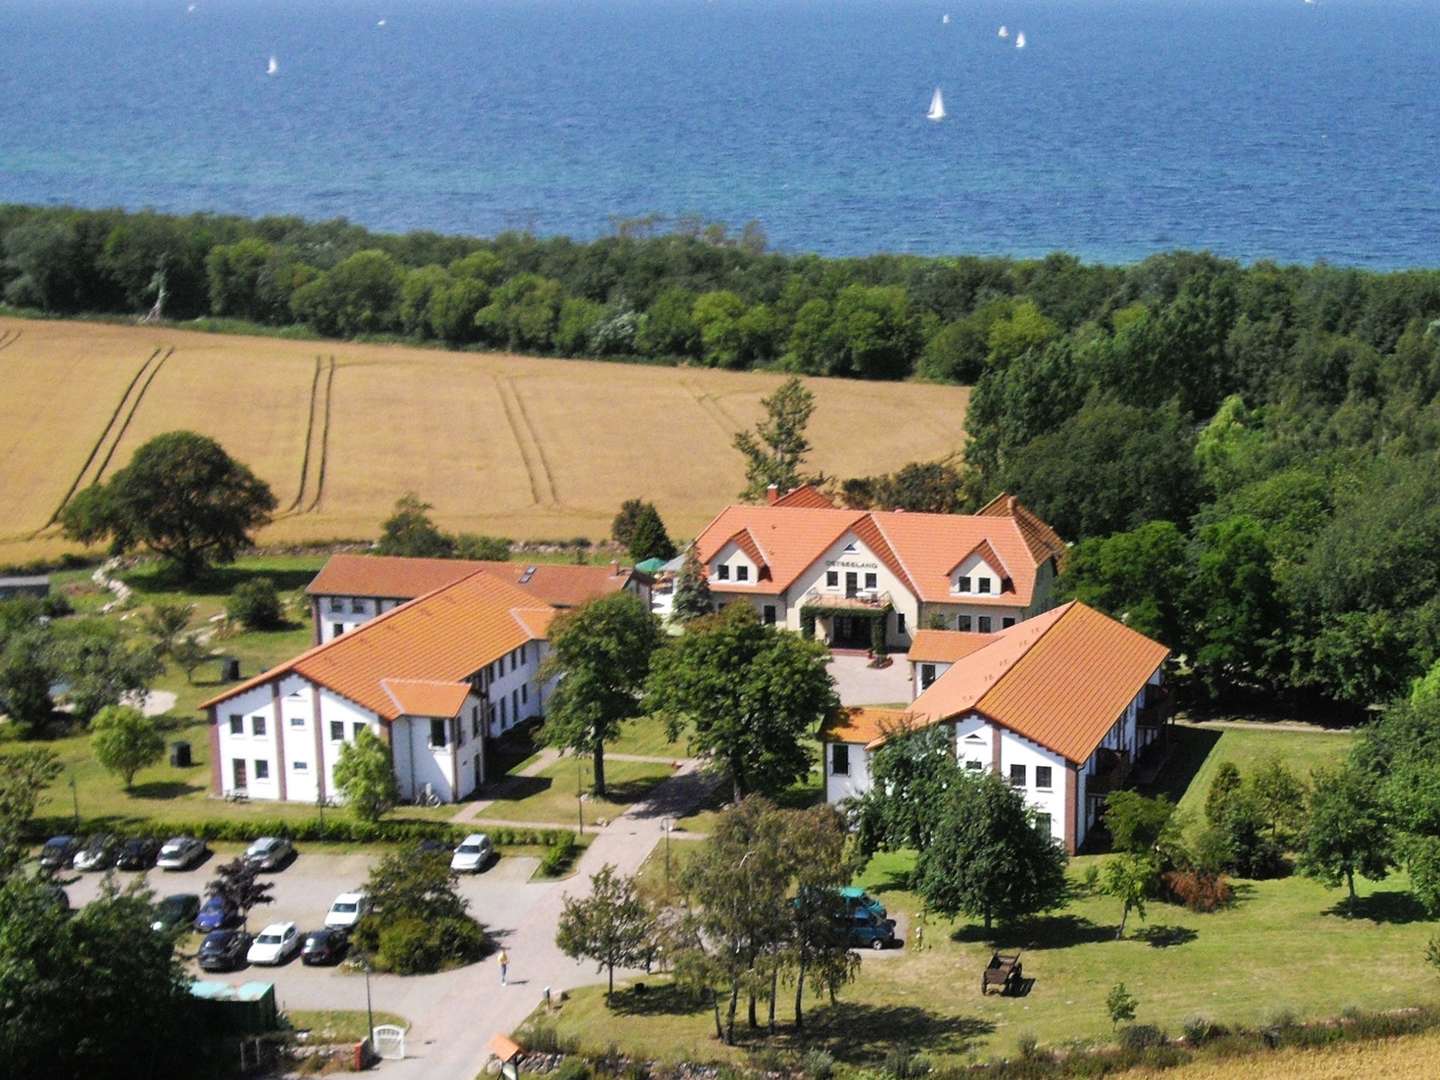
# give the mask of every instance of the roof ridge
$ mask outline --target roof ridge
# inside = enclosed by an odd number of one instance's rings
[[[885,542],[902,571],[902,575],[905,579],[904,583],[911,593],[919,597],[920,589],[913,574],[901,553],[900,548],[886,531],[878,517],[872,511],[866,511],[865,516],[869,518],[877,531]]]

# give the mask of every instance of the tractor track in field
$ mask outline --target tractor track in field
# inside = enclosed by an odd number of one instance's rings
[[[334,356],[325,357],[316,355],[309,400],[306,435],[298,486],[294,499],[275,519],[280,520],[313,511],[322,497],[326,463],[328,456],[328,437],[331,412],[331,397],[336,361]],[[313,476],[315,489],[312,496],[309,490]]]
[[[711,394],[704,392],[691,381],[680,378],[679,383],[692,398],[701,410],[725,436],[732,437],[739,429],[733,419]]]
[[[320,441],[314,497],[302,513],[313,513],[320,507],[325,492],[325,484],[328,466],[328,445],[333,406],[333,386],[337,365],[336,357],[332,353],[329,357],[324,378],[322,422],[320,433]]]
[[[0,332],[0,350],[6,349],[17,342],[22,335],[22,331],[17,329]]]
[[[514,376],[494,376],[501,404],[526,470],[534,504],[538,506],[558,505],[553,476],[527,412],[514,384]]]
[[[108,442],[109,448],[99,468],[90,479],[90,483],[98,482],[115,451],[146,390],[164,362],[174,350],[167,351],[158,346],[137,369],[92,447],[89,454],[64,495],[44,525],[28,535],[27,539],[34,539],[57,521],[65,507],[85,482],[93,465]],[[124,421],[117,427],[121,413],[126,411],[127,402],[130,407]]]

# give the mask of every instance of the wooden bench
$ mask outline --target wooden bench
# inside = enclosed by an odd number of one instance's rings
[[[225,797],[226,801],[239,803],[248,802],[248,791],[244,788],[234,788],[226,793]]]
[[[997,988],[1003,996],[1017,992],[1023,979],[1023,971],[1019,953],[1006,955],[995,951],[983,972],[981,983],[982,995],[989,993],[992,987]]]

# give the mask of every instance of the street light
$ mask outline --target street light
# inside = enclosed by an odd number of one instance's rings
[[[578,825],[577,834],[582,836],[584,831],[582,786],[583,780],[583,759],[577,754],[577,821]]]
[[[666,817],[662,819],[661,826],[665,840],[665,876],[666,894],[669,896],[671,880],[670,835],[676,823],[674,819]]]
[[[375,1055],[373,1010],[372,1006],[370,981],[371,967],[368,955],[362,954],[361,958],[365,975],[366,996],[367,1004],[367,1044],[371,1055]]]

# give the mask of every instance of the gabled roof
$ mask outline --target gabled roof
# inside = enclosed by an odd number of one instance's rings
[[[559,607],[576,607],[590,599],[623,589],[636,575],[632,569],[617,566],[444,559],[352,554],[336,554],[331,557],[306,589],[308,595],[368,597],[405,600],[420,596],[483,569],[515,584],[546,603]]]
[[[768,577],[768,564],[764,554],[752,532],[747,528],[743,528],[729,539],[751,560],[757,568],[757,578]]]
[[[1032,601],[1038,566],[1051,557],[1046,553],[1037,558],[1023,534],[1019,518],[1005,515],[958,515],[792,507],[735,505],[720,512],[696,539],[697,556],[706,565],[739,532],[746,529],[764,554],[772,580],[762,585],[711,582],[713,591],[741,593],[782,592],[847,532],[855,534],[915,595],[928,602],[1027,607]],[[950,571],[964,555],[973,552],[984,542],[1011,580],[1014,592],[958,596],[951,591]]]
[[[227,689],[200,705],[205,709],[292,672],[304,676],[390,721],[404,714],[390,685],[415,681],[457,683],[529,641],[542,638],[556,610],[521,589],[483,570],[397,607],[270,670]]]
[[[913,719],[907,710],[863,706],[842,709],[822,726],[820,734],[821,741],[869,744],[878,740],[882,741],[892,733],[909,725]]]
[[[1054,529],[1021,503],[1016,497],[1002,492],[979,510],[977,516],[1011,517],[1015,520],[1028,547],[1038,562],[1053,556],[1062,569],[1069,549]]]
[[[976,546],[956,561],[946,574],[953,574],[958,567],[973,556],[977,556],[986,564],[1000,573],[1002,580],[1002,591],[1004,591],[1004,582],[1012,580],[1004,562],[987,539],[980,541]]]
[[[379,684],[389,694],[400,715],[436,718],[447,718],[455,716],[463,706],[471,688],[468,683],[415,679],[382,679]]]
[[[1081,603],[1073,601],[993,635],[991,643],[959,659],[916,699],[911,708],[920,724],[942,723],[975,712],[1074,763],[1083,764],[1167,657],[1170,649]]]
[[[788,507],[813,508],[834,508],[835,503],[817,487],[809,483],[795,488],[784,495],[777,498],[775,502],[769,505]]]
[[[995,638],[994,634],[946,630],[921,629],[913,632],[907,660],[912,663],[952,663],[992,643]]]

